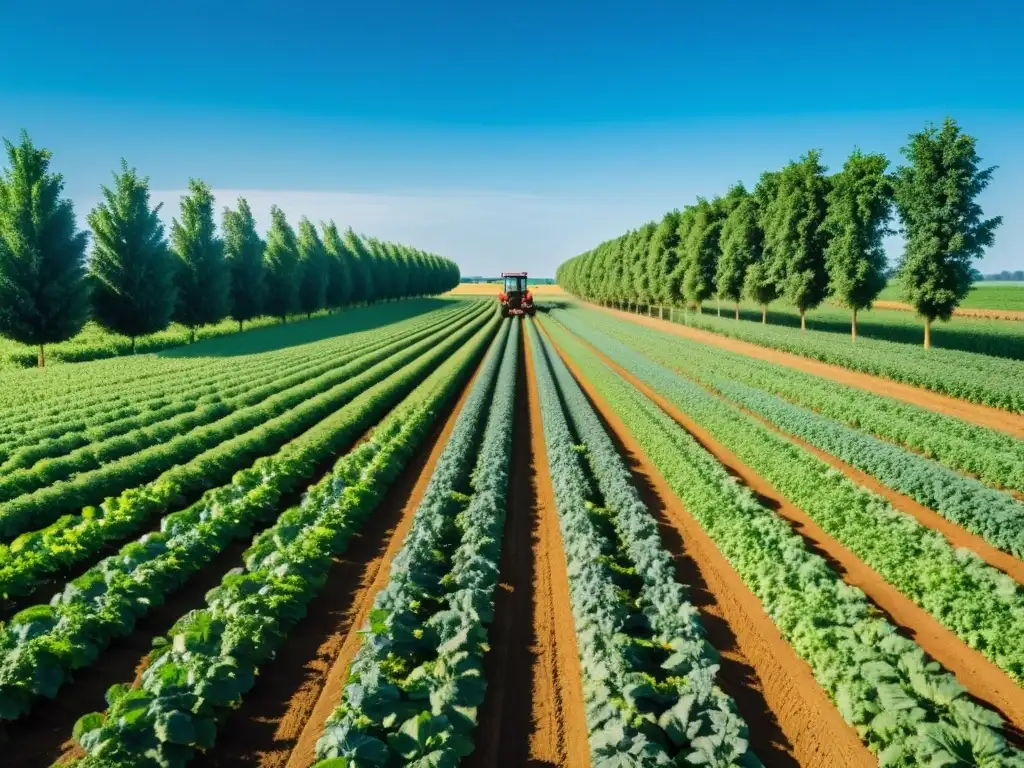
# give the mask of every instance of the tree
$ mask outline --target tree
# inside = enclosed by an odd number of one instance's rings
[[[224,243],[217,235],[214,217],[214,198],[210,187],[199,179],[189,179],[189,193],[181,199],[181,222],[173,218],[171,228],[171,241],[173,251],[177,257],[176,272],[177,300],[173,318],[190,329],[190,342],[195,340],[196,329],[204,325],[218,322],[226,316],[229,308],[230,276],[224,257]]]
[[[265,286],[265,270],[263,261],[265,244],[257,232],[254,217],[246,199],[239,197],[236,210],[225,207],[222,220],[224,236],[224,255],[229,268],[230,280],[230,315],[242,329],[244,321],[260,316],[264,312]]]
[[[302,217],[299,224],[297,241],[299,262],[301,266],[299,290],[299,308],[310,317],[312,313],[325,307],[329,275],[328,270],[327,254],[316,228],[306,217]]]
[[[684,247],[685,268],[682,288],[684,298],[700,312],[702,303],[715,294],[715,277],[719,252],[719,241],[722,222],[718,201],[710,202],[703,198],[698,198],[698,202],[693,208],[693,218]]]
[[[858,310],[869,308],[885,286],[887,262],[882,239],[891,232],[888,227],[892,209],[892,183],[885,173],[889,162],[882,154],[864,154],[858,149],[849,157],[841,171],[832,177],[830,190],[827,196],[827,213],[822,226],[828,238],[825,256],[830,292],[852,311],[851,338],[856,341]]]
[[[668,212],[657,226],[651,238],[647,261],[647,270],[650,277],[651,290],[655,301],[661,305],[674,303],[672,294],[670,277],[675,271],[679,257],[679,240],[678,229],[681,212],[677,209]]]
[[[35,147],[26,132],[22,132],[19,146],[4,140],[10,166],[0,179],[0,335],[38,348],[38,366],[45,366],[45,345],[70,339],[83,328],[88,313],[88,300],[85,279],[86,232],[78,231],[72,202],[62,198],[63,180],[62,175],[49,172],[51,152]]]
[[[345,233],[343,239],[348,252],[352,255],[353,293],[353,302],[372,302],[375,297],[371,257],[365,245],[358,235],[349,227]]]
[[[719,295],[733,302],[735,306],[735,318],[739,320],[739,305],[744,293],[744,287],[748,269],[751,265],[761,261],[763,248],[763,234],[758,219],[758,209],[756,197],[748,193],[740,183],[730,192],[736,203],[722,225],[720,240],[720,252],[715,279]]]
[[[350,303],[352,294],[352,258],[348,251],[335,223],[331,221],[325,224],[321,223],[323,244],[327,255],[328,273],[326,305],[333,309],[338,309]]]
[[[806,330],[806,311],[819,305],[827,295],[828,279],[824,261],[824,252],[828,241],[822,226],[826,212],[826,197],[830,186],[825,175],[826,168],[820,163],[820,152],[812,150],[798,161],[789,163],[778,175],[776,193],[764,212],[765,249],[772,278],[785,298],[800,310],[801,330]]]
[[[898,169],[894,181],[896,205],[907,239],[899,270],[899,278],[905,297],[925,319],[924,347],[931,347],[931,323],[936,318],[947,320],[970,290],[972,261],[981,257],[985,248],[992,245],[996,228],[1001,224],[1002,217],[985,218],[976,197],[990,183],[995,166],[980,170],[975,138],[961,132],[956,122],[947,118],[940,130],[928,124],[922,132],[910,135],[910,143],[902,150],[910,165]]]
[[[762,307],[762,324],[767,324],[767,307],[778,298],[778,286],[774,278],[764,242],[764,233],[766,225],[766,212],[778,195],[781,172],[763,172],[752,194],[756,206],[757,216],[757,226],[761,232],[761,248],[756,259],[747,265],[743,286],[743,294]]]
[[[265,311],[286,322],[288,314],[298,310],[299,278],[298,248],[296,236],[283,211],[275,205],[270,208],[271,219],[264,256],[267,289]]]
[[[137,338],[165,329],[169,325],[176,302],[175,265],[159,215],[161,205],[150,207],[149,178],[141,177],[122,160],[120,173],[114,172],[114,188],[101,186],[103,200],[86,217],[94,235],[88,270],[93,319],[104,329],[130,337],[133,353]]]

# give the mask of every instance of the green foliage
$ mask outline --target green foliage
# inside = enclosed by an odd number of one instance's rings
[[[226,207],[223,212],[222,227],[224,235],[224,255],[230,271],[230,316],[240,324],[260,316],[263,312],[266,293],[264,258],[265,243],[256,231],[255,220],[246,198],[238,198],[236,211]]]
[[[759,224],[759,216],[756,198],[746,192],[742,184],[738,184],[729,192],[735,203],[722,224],[719,243],[721,252],[716,269],[715,282],[720,296],[738,304],[744,295],[744,282],[750,265],[758,263],[762,257],[764,235]]]
[[[135,339],[168,328],[176,302],[175,263],[164,235],[164,228],[158,216],[160,205],[151,208],[148,178],[142,178],[122,160],[121,173],[114,173],[114,188],[101,187],[104,199],[87,217],[93,233],[93,243],[88,270],[93,319],[103,328]]]
[[[33,146],[27,133],[23,132],[19,146],[4,140],[9,165],[0,179],[0,335],[22,343],[39,347],[39,365],[44,364],[43,345],[67,340],[80,331],[87,318],[88,304],[84,281],[87,234],[77,229],[72,202],[62,198],[63,180],[61,175],[50,172],[51,152]]]
[[[721,205],[719,200],[709,201],[703,198],[698,198],[697,204],[692,207],[692,217],[686,237],[683,243],[683,256],[681,261],[684,266],[682,286],[682,294],[687,303],[698,306],[715,294],[715,279],[716,267],[719,254],[719,243],[722,224]]]
[[[828,211],[822,226],[828,238],[825,256],[830,293],[844,305],[855,310],[869,308],[886,284],[887,263],[882,239],[891,232],[887,226],[892,210],[892,183],[885,173],[889,162],[882,154],[865,154],[856,149],[847,160],[842,170],[831,178],[831,188],[826,198]]]
[[[667,213],[658,225],[651,239],[646,268],[650,278],[654,302],[665,305],[678,303],[680,296],[679,287],[675,282],[674,277],[679,260],[680,239],[678,232],[681,214],[677,209]],[[594,264],[598,269],[602,269],[604,264]],[[587,274],[586,281],[591,282],[593,278]]]
[[[344,232],[343,241],[345,246],[352,258],[353,296],[353,301],[372,301],[376,296],[373,270],[372,257],[365,244],[359,236],[350,227]]]
[[[1003,222],[1001,217],[985,218],[976,196],[989,185],[995,166],[980,170],[975,138],[961,131],[956,122],[947,117],[941,129],[930,126],[910,137],[910,143],[902,150],[910,164],[898,169],[895,178],[895,199],[906,237],[906,245],[898,273],[904,296],[925,319],[947,319],[971,289],[971,265],[994,241],[995,229]]]
[[[181,221],[173,219],[171,229],[172,249],[177,258],[175,278],[178,293],[173,318],[191,329],[218,322],[228,314],[231,287],[229,267],[224,258],[224,243],[217,234],[214,216],[214,199],[210,187],[201,181],[192,178],[189,182],[189,193],[181,201]]]
[[[299,223],[297,242],[300,275],[299,294],[299,308],[308,315],[323,308],[326,304],[329,275],[327,252],[315,226],[304,216]]]
[[[265,311],[284,320],[299,308],[299,288],[301,275],[299,265],[299,255],[297,238],[283,211],[275,205],[270,208],[271,224],[268,232],[264,258],[267,286],[265,305]]]
[[[820,162],[820,152],[813,150],[798,161],[789,163],[777,176],[777,189],[763,210],[762,223],[765,233],[764,248],[771,278],[778,287],[781,294],[802,311],[818,306],[827,295],[828,277],[825,267],[826,234],[822,227],[826,212],[826,198],[830,185],[825,173],[826,169]]]
[[[329,308],[338,309],[347,305],[353,300],[353,257],[347,248],[333,220],[327,223],[321,223],[323,244],[326,252],[328,277],[325,301]],[[414,265],[408,264],[407,269],[412,270]]]

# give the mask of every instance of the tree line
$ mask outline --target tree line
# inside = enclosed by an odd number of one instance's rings
[[[831,297],[852,311],[851,336],[856,341],[857,310],[869,309],[884,287],[890,273],[883,245],[884,237],[897,231],[892,227],[894,209],[907,244],[894,273],[905,298],[925,320],[924,346],[930,348],[932,320],[947,320],[972,287],[973,262],[991,245],[1002,217],[985,219],[976,197],[988,184],[995,168],[981,168],[974,138],[962,132],[956,122],[947,118],[940,129],[930,125],[911,136],[902,151],[907,163],[891,172],[885,155],[854,150],[841,170],[829,176],[818,151],[811,151],[777,171],[764,172],[752,191],[737,183],[723,197],[705,198],[601,245],[560,265],[555,278],[568,292],[603,303],[697,307],[713,297],[734,303],[737,320],[742,298],[762,306],[762,322],[766,322],[768,305],[783,298],[799,309],[802,330],[806,328],[806,312]]]
[[[90,318],[109,331],[129,337],[134,351],[136,338],[166,329],[172,321],[188,327],[192,341],[198,328],[230,317],[239,324],[264,314],[286,320],[289,314],[334,310],[354,304],[441,293],[457,286],[461,274],[453,261],[407,246],[358,235],[350,228],[342,232],[332,220],[315,225],[304,216],[294,229],[281,209],[274,205],[265,239],[259,235],[249,203],[240,197],[235,208],[224,208],[219,229],[215,221],[214,197],[208,184],[192,179],[167,236],[159,215],[161,206],[150,203],[149,181],[124,161],[111,186],[101,186],[103,200],[85,217],[92,234],[79,230],[71,201],[63,197],[63,176],[50,170],[51,152],[35,146],[24,131],[18,146],[4,140],[9,165],[0,177],[0,336],[38,348],[38,365],[45,364],[45,345],[65,341],[76,335]]]

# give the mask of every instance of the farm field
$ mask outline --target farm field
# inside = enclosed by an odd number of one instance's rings
[[[959,310],[976,310],[989,311],[995,314],[1005,312],[1007,317],[1020,317],[1024,310],[1024,283],[1009,281],[982,281],[976,283],[960,305]],[[901,291],[896,283],[890,282],[879,295],[879,301],[903,303]]]
[[[0,617],[0,711],[7,766],[275,766],[711,765],[722,766],[1021,765],[1024,733],[1024,444],[1013,414],[905,385],[917,400],[747,352],[688,335],[693,329],[566,300],[552,287],[535,318],[501,319],[493,296],[470,294],[375,305],[151,354],[0,374]]]

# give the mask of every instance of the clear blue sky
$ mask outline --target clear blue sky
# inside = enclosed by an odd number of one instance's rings
[[[82,218],[122,156],[149,176],[169,218],[190,175],[208,180],[224,204],[246,193],[262,218],[273,201],[295,217],[304,213],[450,255],[468,275],[522,267],[548,276],[563,259],[701,195],[721,193],[735,180],[749,182],[811,148],[821,148],[830,167],[838,168],[854,145],[887,153],[895,161],[908,133],[950,114],[978,138],[983,160],[1001,166],[982,204],[1006,220],[981,270],[1024,269],[1024,69],[1021,51],[1024,11],[1013,2],[745,2],[692,4],[679,2],[344,2],[53,2],[5,4],[0,12],[0,134],[13,139],[22,127],[53,153]]]

